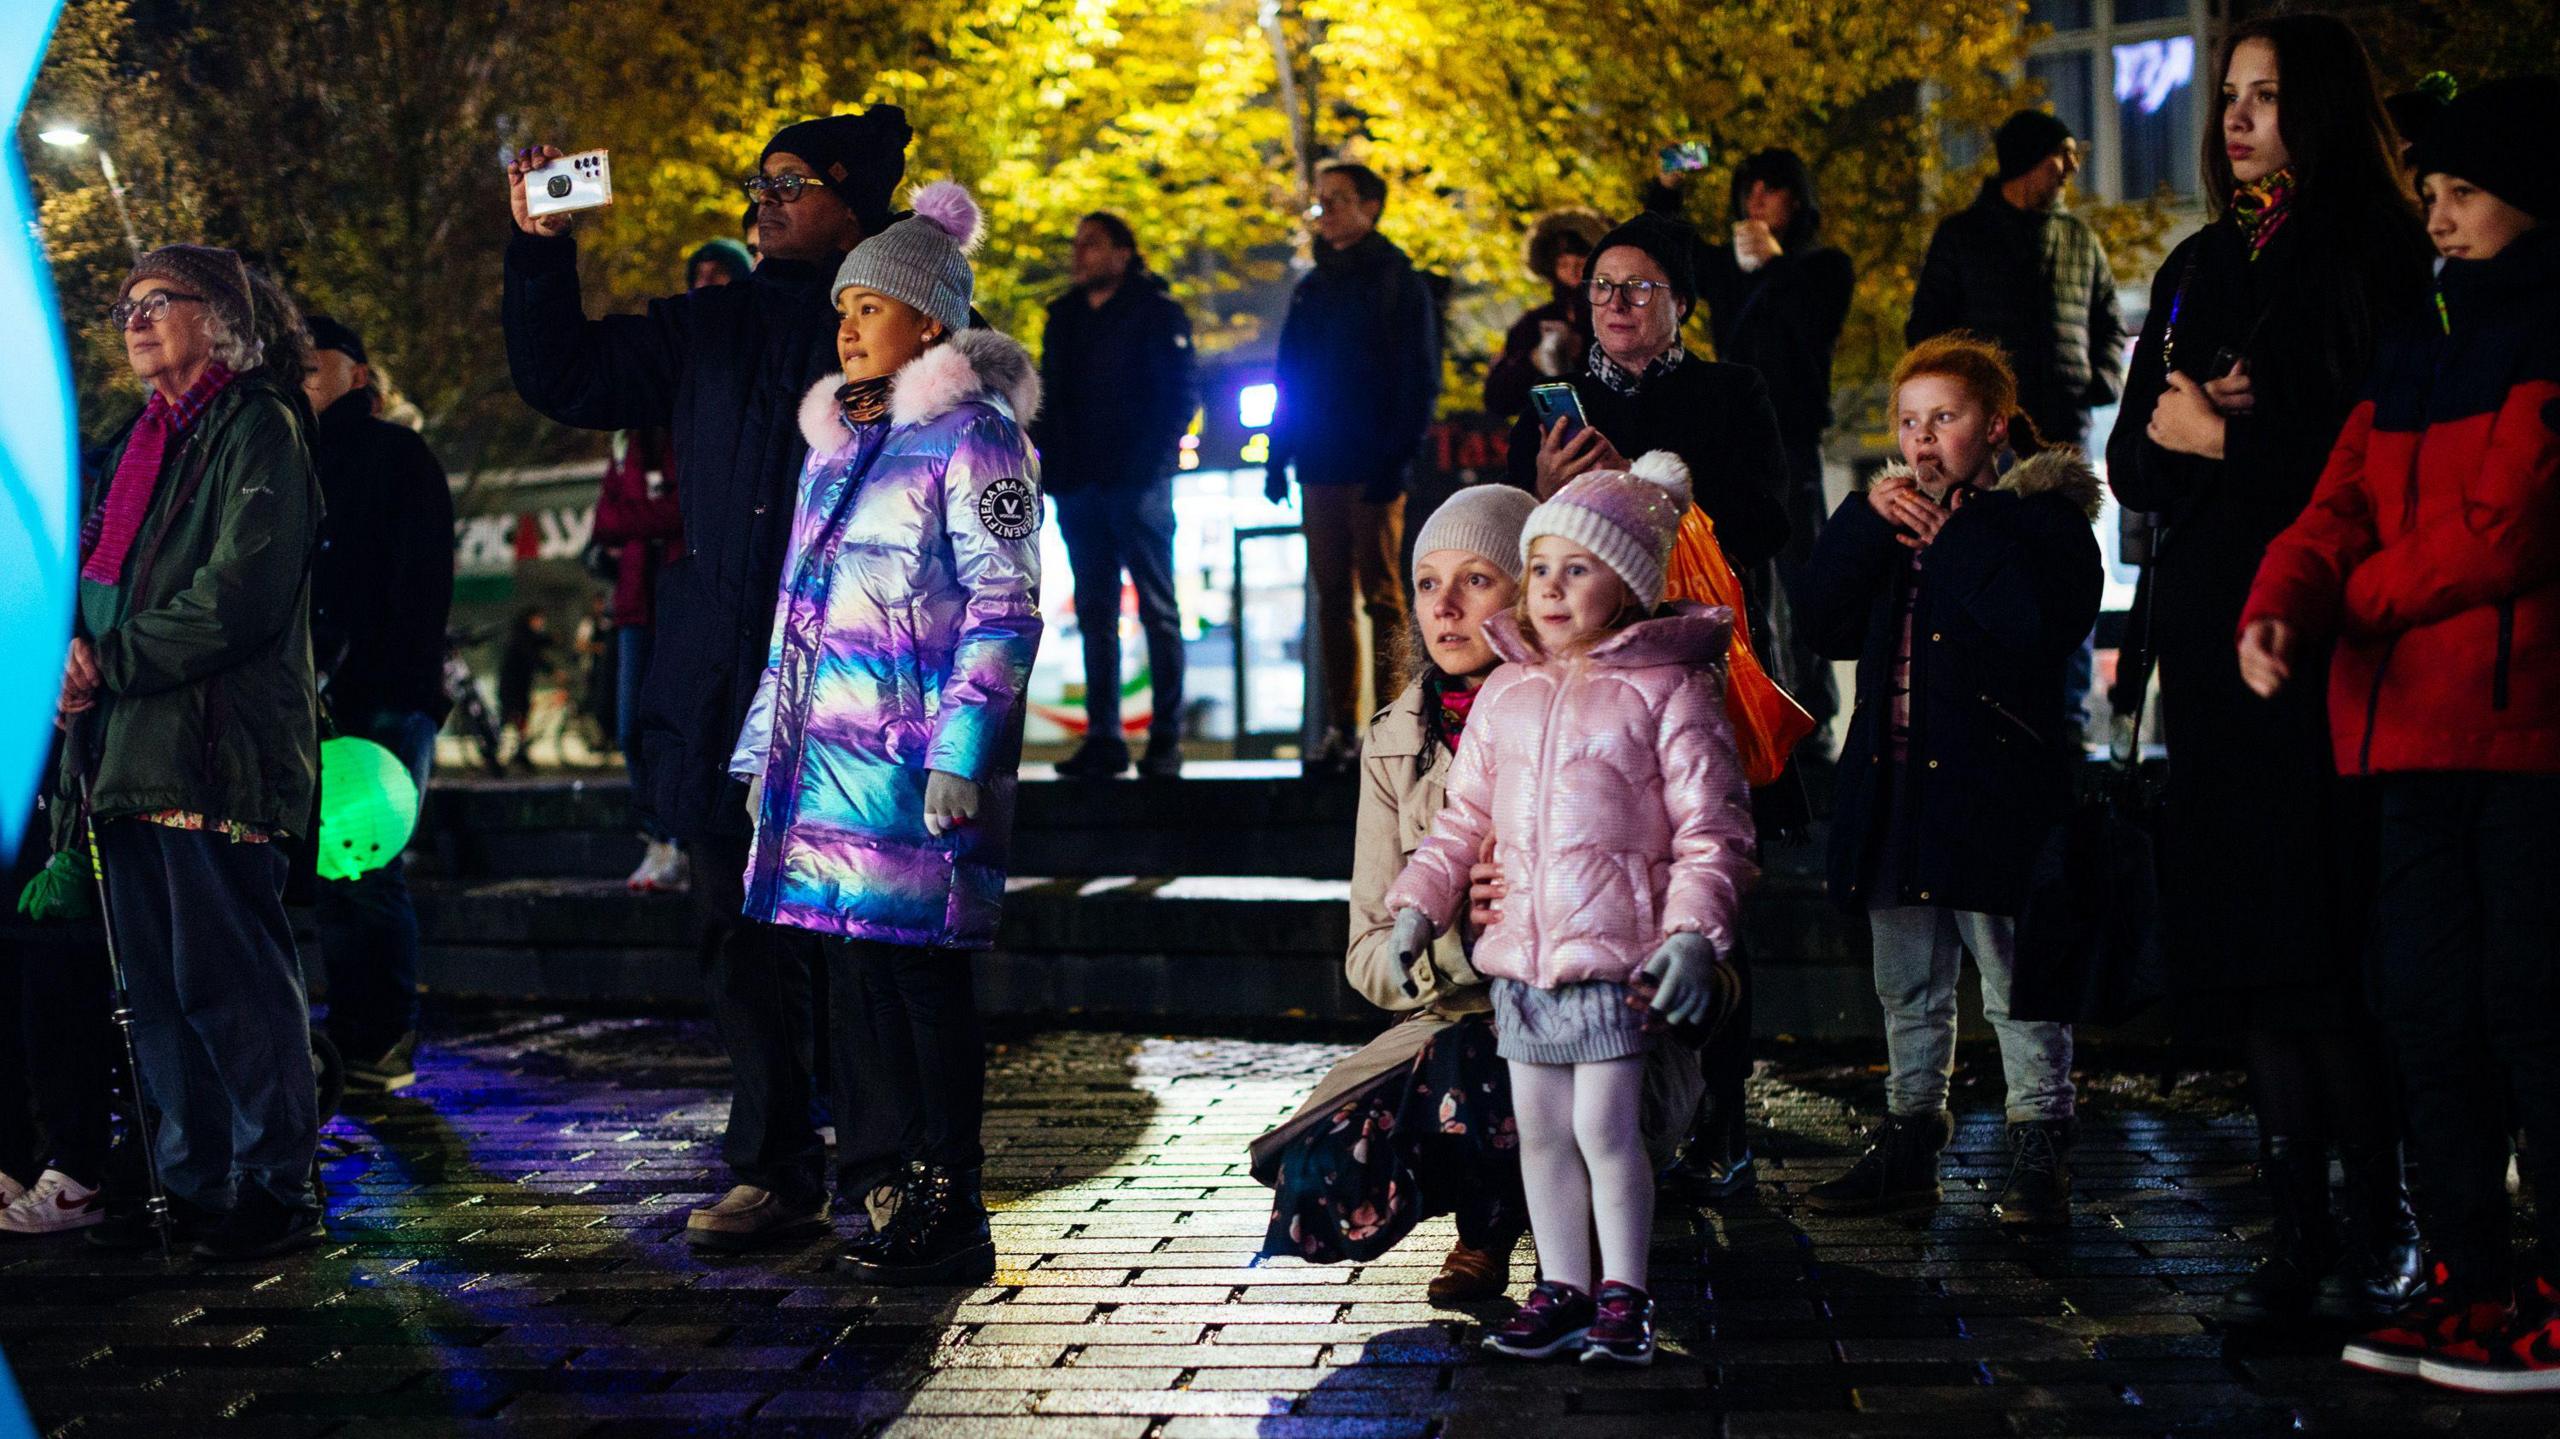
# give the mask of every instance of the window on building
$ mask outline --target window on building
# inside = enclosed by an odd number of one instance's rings
[[[2209,10],[2204,0],[2028,0],[2027,20],[2052,27],[2052,33],[2037,42],[2026,66],[2027,77],[2041,82],[2048,104],[2081,141],[2085,161],[2079,189],[2090,198],[2135,201],[2165,190],[2175,199],[2193,199],[2198,192],[2197,149],[2208,87],[2197,83],[2198,68],[2209,65]]]

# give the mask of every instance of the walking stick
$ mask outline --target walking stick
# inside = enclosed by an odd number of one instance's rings
[[[78,777],[82,824],[97,893],[109,961],[114,1003],[112,1016],[121,1037],[127,1064],[128,1089],[135,1132],[145,1160],[148,1188],[145,1213],[159,1240],[164,1263],[173,1263],[170,1204],[158,1163],[147,1100],[143,1093],[130,991],[115,934],[102,857],[99,852],[89,776],[84,766]]]

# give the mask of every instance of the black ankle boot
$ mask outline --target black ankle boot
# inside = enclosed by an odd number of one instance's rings
[[[2308,1316],[2321,1279],[2338,1260],[2338,1242],[2329,1206],[2327,1146],[2275,1135],[2260,1140],[2259,1176],[2273,1204],[2275,1220],[2266,1255],[2249,1277],[2226,1293],[2219,1317],[2228,1325],[2253,1326],[2299,1322]]]
[[[1942,1110],[1926,1116],[1888,1116],[1870,1135],[1869,1147],[1845,1176],[1807,1189],[1806,1202],[1814,1211],[1831,1214],[1865,1214],[1936,1205],[1943,1196],[1937,1170],[1939,1155],[1953,1135],[1952,1115]]]
[[[851,1243],[840,1261],[841,1270],[865,1282],[893,1286],[964,1286],[982,1283],[993,1275],[995,1255],[988,1217],[980,1195],[980,1170],[911,1164],[895,1212],[884,1227]]]
[[[2427,1290],[2428,1274],[2416,1218],[2406,1184],[2401,1152],[2396,1145],[2340,1145],[2346,1190],[2346,1237],[2338,1264],[2319,1283],[2312,1309],[2322,1319],[2369,1327],[2406,1308]]]

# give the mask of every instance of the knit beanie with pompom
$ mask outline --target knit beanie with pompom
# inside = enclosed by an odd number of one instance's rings
[[[1524,564],[1536,539],[1552,534],[1578,544],[1607,564],[1624,582],[1640,605],[1648,610],[1661,602],[1666,582],[1666,568],[1682,518],[1691,501],[1691,473],[1675,453],[1657,449],[1641,456],[1625,471],[1593,471],[1573,479],[1531,514],[1519,538]]]
[[[979,207],[965,189],[953,181],[937,181],[918,190],[909,201],[914,212],[861,242],[843,261],[830,291],[831,301],[849,287],[867,289],[905,303],[942,324],[948,333],[967,329],[974,292],[974,272],[968,257],[983,237]]]

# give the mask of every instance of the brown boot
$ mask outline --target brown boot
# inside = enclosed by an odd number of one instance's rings
[[[1499,1297],[1507,1288],[1509,1272],[1509,1254],[1473,1248],[1462,1241],[1455,1244],[1445,1259],[1441,1271],[1428,1283],[1428,1296],[1435,1303],[1466,1303]]]

